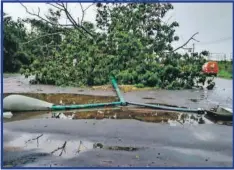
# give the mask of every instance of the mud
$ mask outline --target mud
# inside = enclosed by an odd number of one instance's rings
[[[68,119],[72,117],[72,119],[93,119],[97,120],[108,119],[133,119],[135,120],[147,122],[162,123],[173,125],[189,123],[190,124],[198,124],[213,123],[206,119],[206,118],[199,115],[194,114],[190,114],[175,112],[155,110],[141,108],[123,107],[118,107],[116,108],[92,109],[86,110],[88,109],[82,110],[76,110],[61,112],[20,112],[14,113],[13,111],[13,117],[9,119],[4,119],[4,122],[10,122],[29,119],[48,119],[52,118],[57,119]]]

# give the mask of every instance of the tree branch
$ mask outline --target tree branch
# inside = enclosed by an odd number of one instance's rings
[[[83,142],[81,140],[80,143],[78,147],[78,149],[76,153],[80,153],[81,149],[81,145],[83,145]]]
[[[87,7],[83,10],[85,11],[88,10],[90,7],[94,5],[94,3],[91,4]]]
[[[81,25],[79,24],[77,24],[77,23],[68,11],[66,7],[62,2],[61,4],[58,5],[61,6],[63,9],[70,22],[73,23],[76,28],[80,28],[86,32],[88,34],[93,37],[92,33],[91,33]]]
[[[182,48],[188,44],[191,40],[193,40],[198,41],[194,39],[194,35],[195,36],[199,33],[197,32],[194,34],[182,45],[173,50],[172,52],[174,52]]]
[[[23,45],[24,45],[37,40],[44,37],[52,35],[54,35],[59,34],[64,32],[55,32],[57,33],[52,33],[43,35],[32,40],[31,40],[20,44]]]
[[[40,19],[44,21],[53,25],[54,25],[54,24],[40,16],[40,10],[39,6],[38,9],[39,9],[37,14],[30,12],[26,6],[21,3],[20,3],[25,9],[27,13],[33,16],[35,16]]]
[[[46,19],[41,16],[40,15],[40,9],[38,6],[38,10],[37,14],[35,13],[30,12],[26,6],[21,3],[20,3],[25,9],[27,13],[40,19],[45,22],[54,26],[59,26],[63,27],[68,26],[72,26],[76,29],[79,30],[82,34],[84,33],[80,30],[82,30],[86,32],[88,34],[93,37],[92,33],[91,33],[81,25],[77,24],[77,23],[73,18],[67,9],[67,7],[62,3],[56,3],[56,5],[52,4],[49,4],[52,6],[58,9],[63,11],[66,15],[69,20],[72,24],[56,24],[52,22],[47,19]]]
[[[55,25],[57,25],[44,18],[40,16],[40,9],[38,6],[38,10],[37,14],[30,12],[26,6],[21,3],[20,3],[25,9],[27,13],[40,19],[45,22],[54,26]],[[64,24],[57,24],[60,26],[73,26],[71,24],[67,24],[63,25]]]
[[[94,3],[90,4],[89,6],[84,9],[81,3],[79,3],[82,11],[82,15],[81,22],[80,21],[81,25],[82,25],[84,17],[86,10],[88,10],[92,5],[93,7]]]
[[[168,24],[170,20],[173,16],[170,16],[165,23]]]
[[[42,134],[40,135],[35,138],[30,139],[25,142],[25,144],[26,144],[31,141],[37,140],[37,148],[39,146],[39,142],[38,139],[44,135]]]
[[[53,154],[59,150],[61,150],[60,154],[58,155],[61,156],[62,156],[63,152],[66,152],[65,148],[66,148],[67,141],[65,141],[63,145],[60,147],[59,147],[50,153]]]
[[[62,2],[62,4],[56,3],[63,8],[63,10],[65,13],[70,22],[76,27],[80,27],[79,26],[76,22],[68,11],[66,7]]]
[[[58,9],[59,10],[63,10],[63,9],[51,3],[47,3],[52,6],[53,6],[53,7]]]
[[[85,12],[81,3],[79,3],[82,11],[82,15],[80,24],[82,25],[84,17],[84,14]]]

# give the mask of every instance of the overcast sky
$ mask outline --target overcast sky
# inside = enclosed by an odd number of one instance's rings
[[[180,25],[176,33],[180,37],[180,41],[172,45],[175,47],[179,46],[192,36],[196,32],[200,32],[195,38],[201,42],[197,42],[191,41],[186,47],[192,47],[192,43],[195,43],[195,52],[199,52],[205,49],[213,53],[225,53],[229,58],[232,51],[232,37],[233,23],[232,4],[226,3],[173,3],[174,10],[168,13],[168,17],[171,17],[170,21],[176,20]],[[14,3],[4,3],[4,12],[10,15],[15,19],[19,18],[31,17],[25,11],[25,10],[20,4]],[[49,6],[43,3],[27,3],[26,6],[32,11],[37,12],[39,6],[40,8],[41,14],[46,13]],[[86,13],[84,20],[94,22],[96,13],[95,7],[91,7]],[[79,4],[73,3],[74,4],[69,4],[69,8],[73,16],[81,16],[80,8]],[[69,22],[62,18],[61,22],[64,23]],[[90,4],[84,4],[84,8]]]

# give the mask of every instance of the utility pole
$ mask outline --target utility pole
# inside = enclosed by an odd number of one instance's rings
[[[192,51],[193,55],[195,51],[195,44],[193,42],[193,48],[192,46],[193,52]]]
[[[191,48],[183,48],[181,49],[187,50],[188,50],[188,51],[191,55],[192,57],[194,55],[195,51],[195,43],[193,43]]]

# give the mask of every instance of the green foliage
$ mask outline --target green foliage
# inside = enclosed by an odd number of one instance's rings
[[[4,72],[15,72],[19,71],[20,67],[21,67],[22,63],[28,63],[29,59],[26,57],[28,56],[23,53],[20,53],[20,43],[24,41],[25,41],[26,33],[24,25],[20,19],[19,18],[16,22],[12,20],[12,18],[4,13],[3,20],[4,18],[4,26],[3,30],[4,38],[3,42],[4,44]]]
[[[205,50],[206,51],[202,51],[201,54],[204,56],[208,56],[209,54],[209,52]]]
[[[144,88],[144,85],[142,84],[136,84],[135,87],[140,88]]]
[[[219,71],[218,76],[224,78],[231,79],[233,78],[232,67],[233,69],[232,61],[220,61],[219,63],[218,61]]]
[[[175,33],[175,29],[180,25],[175,21],[170,24],[166,24],[163,19],[167,12],[173,9],[173,5],[166,3],[161,4],[157,3],[139,3],[117,4],[111,5],[98,3],[97,8],[96,25],[85,21],[82,25],[96,37],[92,39],[85,36],[82,30],[72,29],[62,29],[56,26],[60,16],[59,11],[54,11],[50,10],[50,21],[56,24],[52,26],[40,20],[30,19],[24,21],[31,24],[34,29],[27,35],[27,40],[32,42],[24,46],[24,52],[19,55],[30,54],[31,58],[23,61],[25,65],[21,67],[21,73],[26,76],[35,75],[37,83],[74,86],[82,86],[103,85],[109,83],[109,78],[111,75],[115,76],[120,84],[133,84],[139,87],[149,86],[152,87],[159,87],[167,89],[176,89],[191,88],[197,83],[195,80],[201,81],[204,76],[200,73],[202,66],[205,61],[203,57],[207,53],[198,54],[190,57],[188,54],[182,55],[174,52],[171,43],[180,39]],[[60,34],[55,34],[50,36],[40,37],[45,33],[63,32]],[[60,38],[63,34],[64,39]],[[38,37],[42,38],[36,39]]]

